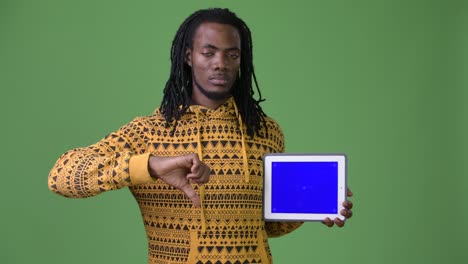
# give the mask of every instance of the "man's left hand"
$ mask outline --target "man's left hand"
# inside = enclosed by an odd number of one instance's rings
[[[343,220],[336,218],[332,221],[331,219],[327,217],[322,223],[329,227],[333,227],[335,224],[339,227],[343,227],[345,223],[345,220],[351,218],[353,214],[351,210],[353,206],[353,202],[347,200],[343,202],[343,207],[345,208],[341,210],[340,213],[342,215],[346,218]],[[347,197],[351,197],[353,194],[349,188],[347,188]]]

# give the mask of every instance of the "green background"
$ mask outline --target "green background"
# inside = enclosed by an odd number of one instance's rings
[[[149,114],[161,101],[162,90],[169,73],[169,51],[172,38],[183,19],[199,8],[218,6],[229,7],[247,22],[253,33],[255,66],[260,86],[267,100],[263,105],[265,111],[283,126],[288,152],[345,152],[348,156],[349,184],[354,193],[354,216],[343,229],[330,229],[319,223],[307,223],[297,231],[285,237],[270,240],[275,263],[460,263],[468,261],[468,208],[466,204],[468,128],[468,5],[466,1],[370,0],[292,1],[168,1],[56,0],[38,1],[0,0],[0,48],[1,128],[0,263],[146,263],[147,248],[144,229],[136,203],[127,189],[106,193],[89,199],[67,199],[51,193],[47,187],[47,175],[57,158],[68,149],[92,144],[137,116]]]

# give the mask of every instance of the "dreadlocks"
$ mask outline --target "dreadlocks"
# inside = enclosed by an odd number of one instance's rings
[[[185,60],[186,48],[193,49],[193,38],[196,31],[201,24],[205,22],[211,22],[231,25],[237,29],[239,33],[241,41],[241,50],[240,71],[238,79],[234,83],[231,91],[242,119],[247,128],[247,134],[252,138],[255,134],[261,137],[260,132],[262,125],[266,130],[265,119],[266,115],[263,111],[259,104],[263,101],[254,71],[253,63],[252,44],[251,33],[247,25],[231,11],[227,9],[214,8],[197,11],[191,15],[183,22],[178,30],[172,43],[171,54],[171,73],[164,90],[164,94],[160,109],[165,118],[168,125],[174,123],[173,132],[177,125],[177,121],[184,115],[189,107],[192,93],[192,75],[190,66],[186,64]],[[260,98],[257,100],[253,98],[254,92],[252,88],[252,76]]]

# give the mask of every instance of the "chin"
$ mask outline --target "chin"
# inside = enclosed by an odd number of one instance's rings
[[[231,95],[230,90],[227,90],[223,91],[206,91],[206,93],[203,93],[206,97],[212,100],[221,100],[229,98]]]
[[[224,86],[217,86],[209,85],[203,86],[196,82],[195,83],[195,84],[198,89],[203,95],[211,100],[217,100],[215,101],[226,99],[230,97],[231,95],[231,91],[232,85],[230,86],[231,88],[227,88]],[[209,86],[209,89],[204,88]]]

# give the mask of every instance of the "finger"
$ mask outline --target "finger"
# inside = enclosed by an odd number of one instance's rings
[[[346,218],[351,218],[353,214],[351,210],[348,210],[344,209],[340,211],[340,214],[344,216]]]
[[[194,183],[198,185],[201,185],[205,183],[205,182],[200,179],[194,178],[195,179],[190,179],[190,183]]]
[[[200,185],[204,184],[208,182],[210,178],[211,169],[206,165],[201,167],[197,175],[189,175],[186,177],[191,177],[190,179],[191,181]]]
[[[186,178],[191,181],[194,181],[199,179],[199,175],[198,174],[190,173],[188,174],[187,174]]]
[[[190,200],[191,200],[195,207],[200,207],[201,203],[199,195],[197,194],[190,184],[187,183],[180,187],[180,190],[185,193]]]
[[[347,196],[349,197],[353,196],[353,192],[348,188],[347,189]]]
[[[202,163],[198,160],[193,160],[193,162],[190,169],[190,172],[194,174],[197,174],[199,170]]]
[[[210,167],[205,164],[203,167],[203,171],[202,169],[201,174],[200,180],[204,183],[208,182],[211,176],[211,171]]]
[[[186,177],[188,179],[195,180],[200,179],[202,175],[201,175],[199,171],[198,172],[194,172],[196,173],[192,172],[187,174]]]
[[[197,170],[196,172],[191,172],[188,174],[186,175],[187,179],[191,179],[195,180],[198,179],[202,179],[204,175],[206,172],[205,166],[207,165],[201,165]]]
[[[322,220],[322,223],[329,227],[333,227],[334,223],[331,219],[327,217],[323,222]]]
[[[343,227],[345,223],[344,221],[338,218],[336,218],[335,217],[334,222],[338,227]]]
[[[202,169],[201,169],[196,173],[191,173],[187,175],[187,178],[193,182],[198,184],[202,184],[207,182],[207,180],[203,173]]]
[[[353,208],[353,203],[350,201],[344,201],[342,205],[344,205],[342,206],[349,210]]]
[[[198,170],[202,163],[199,158],[198,154],[190,154],[189,157],[191,163],[190,165],[190,169],[191,173],[197,173]]]
[[[192,159],[189,154],[185,156],[179,156],[175,158],[176,164],[178,167],[183,168],[187,170],[191,169],[191,168],[193,164]]]

